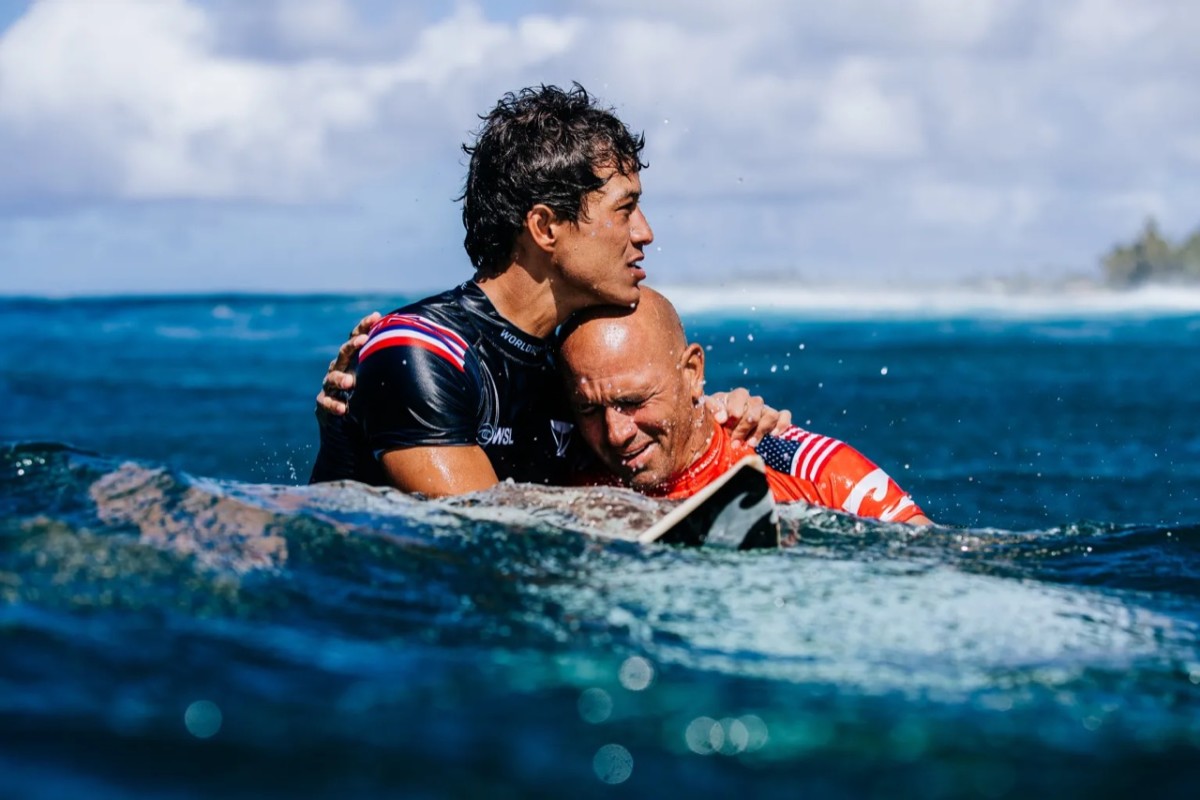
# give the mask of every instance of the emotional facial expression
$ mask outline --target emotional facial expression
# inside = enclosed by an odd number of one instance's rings
[[[702,392],[702,355],[697,356],[698,346],[693,345],[676,357],[664,353],[655,358],[643,348],[631,347],[619,362],[602,354],[574,351],[564,352],[565,373],[570,384],[570,395],[580,430],[588,444],[610,470],[635,489],[651,489],[687,468],[708,438],[697,404]]]
[[[646,276],[640,265],[645,247],[653,241],[653,234],[640,206],[641,182],[637,172],[625,175],[613,170],[602,187],[586,197],[578,221],[558,224],[559,242],[554,255],[562,279],[573,291],[575,309],[596,305],[632,306],[639,299],[638,285]]]

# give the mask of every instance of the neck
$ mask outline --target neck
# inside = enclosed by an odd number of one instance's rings
[[[498,312],[504,319],[524,332],[538,338],[546,338],[566,318],[564,314],[561,319],[547,284],[536,280],[525,270],[512,265],[499,275],[491,277],[476,277],[475,282],[489,299]]]
[[[513,260],[495,276],[486,277],[476,276],[474,280],[503,318],[523,331],[539,338],[546,338],[573,313],[597,302],[561,279],[548,254],[522,240],[518,240]]]
[[[686,483],[693,474],[703,470],[709,466],[706,457],[715,440],[718,426],[715,419],[705,406],[701,403],[692,418],[693,429],[687,447],[688,458],[687,465],[677,471],[663,483],[663,488],[669,492],[674,490],[681,482]]]
[[[687,467],[680,472],[686,472],[692,469],[707,451],[713,440],[716,430],[717,424],[715,419],[702,400],[693,417],[693,432],[690,438],[688,451],[691,455]]]

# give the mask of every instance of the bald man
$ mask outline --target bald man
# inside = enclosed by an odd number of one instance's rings
[[[687,341],[679,316],[666,297],[642,285],[640,302],[633,310],[595,309],[579,312],[564,325],[560,335],[560,366],[582,437],[612,474],[588,476],[586,483],[623,485],[652,496],[675,499],[691,496],[753,451],[766,462],[768,483],[777,502],[800,501],[891,522],[931,524],[913,501],[887,474],[848,444],[792,426],[780,435],[764,437],[755,448],[732,440],[701,401],[704,382],[704,349]]]

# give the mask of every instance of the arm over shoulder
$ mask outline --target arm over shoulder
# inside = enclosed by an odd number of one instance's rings
[[[390,482],[398,488],[433,495],[452,494],[484,488],[497,482],[495,471],[477,440],[483,393],[478,367],[464,341],[450,330],[413,315],[393,314],[381,319],[360,354],[356,391],[351,404],[361,420],[367,444],[379,460]]]

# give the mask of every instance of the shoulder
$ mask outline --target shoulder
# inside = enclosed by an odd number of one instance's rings
[[[373,452],[381,452],[401,447],[476,444],[483,389],[479,361],[470,344],[470,327],[455,316],[452,293],[446,293],[388,313],[372,329],[359,355],[356,386],[350,406],[359,418]]]
[[[780,435],[764,437],[756,449],[768,467],[790,477],[772,480],[773,488],[785,494],[787,499],[802,499],[820,505],[886,521],[903,522],[923,513],[908,495],[885,472],[855,448],[840,440],[811,432],[793,426]]]
[[[440,314],[431,313],[426,309],[403,309],[384,316],[370,331],[368,339],[359,354],[359,365],[368,363],[374,356],[394,348],[402,348],[424,351],[452,366],[460,372],[464,370],[469,344],[460,325],[453,325],[451,321],[439,320]]]
[[[854,450],[840,440],[804,430],[796,426],[791,426],[779,436],[765,436],[755,449],[767,466],[779,472],[808,480],[815,483],[832,457],[842,450]]]

